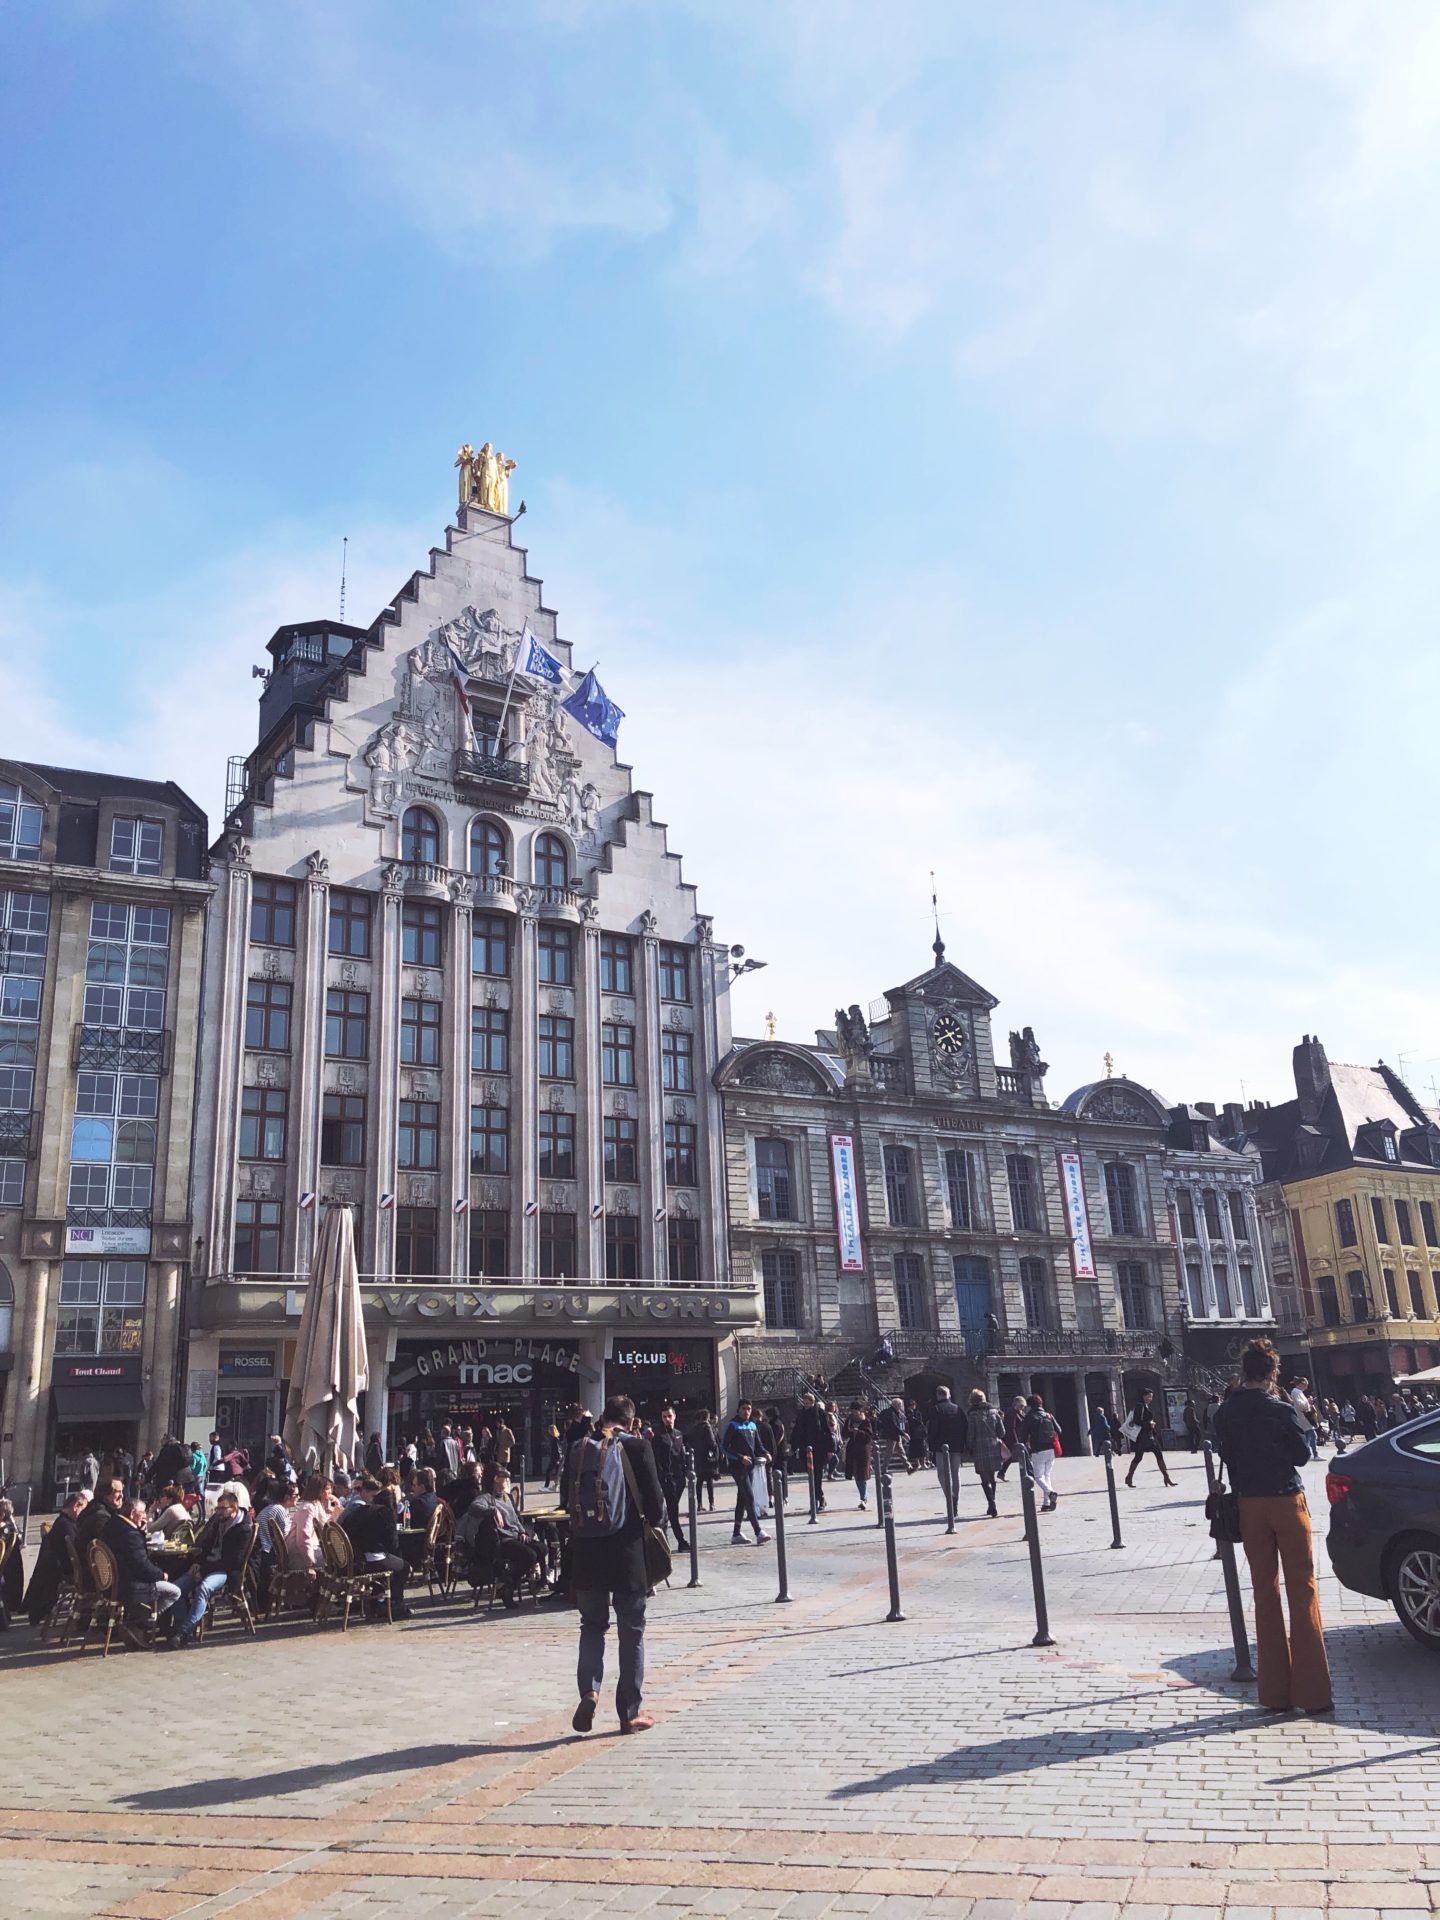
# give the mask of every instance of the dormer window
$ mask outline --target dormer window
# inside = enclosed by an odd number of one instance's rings
[[[44,816],[43,808],[29,799],[20,787],[12,783],[0,782],[0,858],[16,860],[35,860],[40,855]]]
[[[1400,1156],[1394,1123],[1388,1120],[1376,1122],[1367,1122],[1356,1131],[1356,1151],[1363,1156],[1381,1159],[1390,1163],[1398,1163]]]

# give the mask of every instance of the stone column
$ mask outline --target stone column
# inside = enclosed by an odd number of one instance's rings
[[[16,1321],[14,1329],[15,1368],[12,1375],[14,1443],[4,1449],[14,1477],[31,1479],[35,1486],[34,1506],[41,1507],[49,1496],[48,1487],[42,1490],[50,1382],[46,1376],[46,1334],[52,1293],[58,1294],[59,1259],[20,1262],[16,1276]]]
[[[456,1215],[453,1202],[470,1196],[469,1135],[471,1096],[470,1012],[472,1001],[471,968],[471,930],[474,883],[469,875],[456,874],[450,883],[453,903],[448,988],[450,1118],[448,1154],[442,1149],[442,1174],[448,1164],[450,1179],[448,1191],[442,1187],[442,1197],[448,1199],[451,1228],[449,1272],[458,1280],[469,1276],[469,1213]]]
[[[394,1277],[395,1211],[377,1211],[380,1194],[396,1192],[399,1077],[399,1005],[401,994],[402,919],[404,871],[393,862],[382,871],[381,916],[376,964],[372,971],[371,1052],[369,1083],[373,1114],[371,1125],[374,1148],[374,1186],[367,1203],[376,1210],[375,1273],[382,1277]]]
[[[310,1272],[320,1207],[300,1211],[294,1206],[301,1192],[318,1190],[322,1085],[322,1062],[326,1011],[329,895],[328,862],[317,850],[307,857],[308,875],[301,912],[294,981],[295,1029],[290,1101],[293,1147],[289,1174],[294,1186],[285,1196],[297,1222],[294,1267],[297,1272]]]
[[[210,1010],[217,1049],[210,1205],[206,1251],[211,1275],[232,1271],[238,1120],[242,1082],[244,1029],[248,975],[248,936],[251,892],[250,847],[237,838],[228,849],[228,870],[221,913],[222,943],[218,1004]]]
[[[637,985],[638,1060],[640,1149],[638,1170],[640,1177],[640,1270],[643,1279],[654,1279],[665,1271],[664,1218],[656,1222],[656,1209],[663,1209],[666,1201],[663,1154],[665,1112],[660,1057],[661,1011],[659,992],[657,918],[648,908],[641,916],[641,938]]]
[[[152,1261],[148,1267],[144,1344],[145,1411],[140,1424],[138,1447],[141,1452],[149,1445],[158,1449],[161,1437],[170,1426],[171,1401],[174,1391],[176,1364],[175,1330],[178,1320],[182,1267],[173,1260]]]
[[[592,1208],[604,1201],[603,1154],[604,1095],[601,1067],[601,1020],[599,952],[601,934],[597,902],[587,898],[581,905],[582,923],[575,997],[577,1028],[577,1177],[578,1235],[581,1246],[588,1246],[588,1257],[581,1262],[581,1272],[593,1279],[604,1277],[604,1218],[592,1219]]]
[[[697,920],[701,939],[697,947],[697,1043],[695,1108],[697,1117],[698,1195],[701,1209],[700,1280],[705,1285],[718,1285],[728,1272],[726,1241],[725,1148],[722,1104],[714,1076],[719,1059],[719,1003],[721,971],[728,963],[728,948],[715,945],[711,920],[701,915]],[[825,1157],[824,1179],[829,1190],[828,1138],[810,1144]],[[800,1189],[807,1196],[816,1190],[812,1180]]]
[[[538,1216],[526,1216],[526,1206],[538,1197],[538,1123],[539,1101],[537,1023],[538,1016],[537,921],[532,895],[521,894],[512,982],[512,1150],[519,1178],[512,1181],[511,1243],[519,1252],[516,1275],[530,1278],[538,1275]]]

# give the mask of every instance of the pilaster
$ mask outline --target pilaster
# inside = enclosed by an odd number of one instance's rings
[[[600,927],[595,902],[587,900],[582,904],[582,923],[575,1002],[577,1021],[577,1172],[578,1238],[581,1246],[588,1246],[588,1257],[580,1270],[592,1279],[604,1277],[604,1218],[592,1219],[593,1208],[604,1200],[603,1157],[604,1090],[601,1069],[601,1014],[599,976]]]
[[[453,1202],[470,1195],[469,1140],[471,1094],[471,930],[474,881],[467,875],[457,875],[451,879],[452,909],[449,952],[450,968],[447,983],[447,1006],[450,1100],[448,1139],[442,1135],[442,1200],[450,1199],[450,1275],[462,1280],[469,1273],[469,1214],[456,1214]],[[449,1177],[448,1189],[443,1183],[446,1170]]]
[[[213,1010],[213,1031],[217,1034],[216,1115],[213,1138],[210,1216],[207,1231],[208,1271],[216,1274],[232,1271],[233,1261],[234,1207],[246,1004],[251,886],[250,847],[238,838],[228,848],[228,872],[224,893],[219,1006]]]
[[[728,948],[717,947],[710,935],[711,922],[701,917],[696,973],[698,1058],[695,1097],[700,1202],[704,1210],[700,1278],[705,1284],[719,1284],[727,1278],[723,1110],[715,1076],[720,1056],[719,1009],[721,970],[728,965]],[[798,1189],[805,1194],[818,1194],[818,1186],[807,1177]],[[797,1181],[803,1171],[797,1166]],[[827,1151],[826,1181],[829,1176]]]
[[[538,1117],[539,1112],[537,926],[536,912],[522,908],[518,920],[511,1001],[513,1009],[511,1027],[513,1107],[511,1117],[512,1145],[519,1178],[512,1182],[511,1244],[520,1254],[515,1269],[518,1276],[533,1277],[538,1274],[538,1215],[526,1216],[526,1207],[538,1197]]]
[[[642,914],[637,1002],[641,1059],[636,1067],[641,1093],[640,1109],[641,1151],[639,1159],[641,1228],[640,1241],[640,1277],[651,1280],[664,1271],[664,1219],[655,1221],[656,1210],[665,1206],[663,1151],[665,1114],[660,1059],[661,1008],[659,995],[657,919],[648,909]]]
[[[381,920],[378,947],[378,964],[372,976],[374,996],[369,1080],[373,1110],[375,1186],[368,1199],[374,1207],[382,1193],[396,1193],[399,1078],[399,1022],[401,987],[403,869],[394,863],[383,868],[380,901]],[[376,1209],[375,1274],[394,1276],[395,1211]]]
[[[319,1206],[300,1212],[295,1206],[300,1192],[318,1190],[323,1051],[326,1001],[329,905],[328,862],[318,852],[310,854],[297,940],[294,986],[295,1028],[290,1103],[294,1150],[290,1158],[289,1177],[293,1183],[285,1198],[296,1222],[295,1271],[310,1272]]]

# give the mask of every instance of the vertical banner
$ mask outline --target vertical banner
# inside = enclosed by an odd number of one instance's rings
[[[1074,1278],[1097,1278],[1093,1252],[1080,1153],[1060,1151],[1058,1157]]]
[[[840,1272],[860,1272],[865,1269],[860,1223],[853,1136],[847,1134],[832,1134],[830,1138],[830,1146]]]

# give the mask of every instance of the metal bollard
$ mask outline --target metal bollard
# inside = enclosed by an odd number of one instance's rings
[[[773,1461],[769,1465],[771,1489],[771,1499],[777,1557],[779,1588],[776,1598],[776,1604],[789,1603],[791,1599],[788,1589],[788,1571],[785,1534],[785,1514],[780,1472]]]
[[[1029,1449],[1021,1445],[1019,1451],[1020,1481],[1030,1562],[1033,1595],[1037,1630],[1031,1642],[1032,1646],[1047,1647],[1055,1644],[1049,1630],[1048,1611],[1045,1592],[1039,1533]]]
[[[818,1523],[818,1508],[813,1449],[807,1447],[805,1456],[807,1476],[809,1487],[809,1524],[813,1525]]]
[[[1124,1544],[1122,1539],[1117,1490],[1113,1460],[1113,1449],[1108,1437],[1103,1443],[1103,1452],[1107,1481],[1107,1488],[1112,1524],[1113,1537],[1111,1544],[1112,1549],[1122,1548]]]
[[[952,1485],[951,1462],[951,1450],[947,1444],[938,1449],[937,1464],[941,1475],[946,1511],[946,1535],[953,1535],[956,1530],[956,1513]]]
[[[686,1469],[690,1570],[689,1588],[695,1588],[702,1584],[699,1572],[698,1539],[698,1507],[696,1470],[693,1450],[686,1449]]]
[[[1234,1543],[1222,1540],[1217,1542],[1216,1553],[1221,1562],[1231,1629],[1235,1663],[1232,1675],[1233,1680],[1254,1680],[1256,1676],[1251,1662],[1248,1634],[1238,1576]],[[1211,1446],[1208,1440],[1204,1444],[1205,1470],[1210,1491],[1215,1492],[1218,1483],[1213,1463]]]
[[[903,1621],[905,1616],[901,1607],[898,1566],[893,1513],[893,1485],[888,1467],[881,1465],[876,1480],[877,1501],[886,1535],[885,1545],[891,1606],[886,1618],[890,1622]]]

